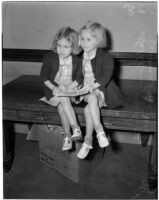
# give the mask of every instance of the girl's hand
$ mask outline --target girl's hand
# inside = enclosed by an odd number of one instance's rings
[[[85,90],[91,93],[93,92],[93,88],[92,87],[91,88],[88,84],[84,86]]]
[[[93,93],[93,87],[92,87],[88,85],[88,91],[91,93]]]
[[[95,89],[94,92],[94,94],[98,96],[100,92],[100,90],[99,89]]]
[[[77,81],[73,81],[71,84],[67,85],[67,90],[70,91],[76,91],[77,89],[78,84]]]
[[[73,83],[69,85],[66,85],[67,92],[68,91],[76,91],[77,89],[78,84],[77,83]]]
[[[53,95],[58,96],[58,95],[60,91],[58,90],[60,90],[59,87],[55,87],[53,90]]]

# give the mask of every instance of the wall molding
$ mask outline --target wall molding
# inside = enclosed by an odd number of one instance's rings
[[[148,66],[157,67],[158,63],[158,54],[156,53],[152,53],[134,52],[110,52],[113,56],[115,59],[115,61],[121,65],[132,66]],[[52,51],[50,50],[32,49],[15,49],[3,48],[2,51],[2,61],[7,61],[26,62],[38,62],[42,63],[44,55]]]

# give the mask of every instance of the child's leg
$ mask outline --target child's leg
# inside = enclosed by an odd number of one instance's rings
[[[69,98],[65,97],[64,97],[62,98],[61,98],[60,102],[64,111],[65,114],[71,126],[76,126],[77,124],[77,122],[74,110],[72,106]]]
[[[81,139],[82,136],[80,128],[77,122],[75,113],[71,103],[70,98],[64,97],[63,96],[60,100],[60,102],[64,111],[65,114],[73,130],[73,134],[71,138],[72,140],[76,140]]]
[[[88,97],[88,108],[93,121],[94,125],[97,135],[97,137],[100,147],[105,147],[109,145],[108,139],[106,138],[104,130],[100,120],[100,113],[98,104],[96,95],[92,94],[91,93]]]
[[[86,136],[85,134],[84,142],[89,145],[92,145],[93,135],[94,126],[93,121],[88,108],[88,105],[87,105],[84,110],[84,113],[86,121]]]
[[[100,118],[100,113],[98,104],[96,95],[92,94],[91,94],[87,97],[88,105],[88,109],[93,121],[95,127],[99,125],[100,123],[101,125]]]
[[[71,137],[70,126],[69,122],[66,116],[62,106],[60,103],[58,106],[58,111],[61,119],[62,127],[63,127],[65,136]]]
[[[64,112],[63,108],[61,104],[58,105],[58,110],[61,120],[62,125],[64,130],[64,135],[65,133],[64,138],[62,150],[68,150],[72,149],[72,142],[70,138],[71,138],[70,125],[68,120]]]

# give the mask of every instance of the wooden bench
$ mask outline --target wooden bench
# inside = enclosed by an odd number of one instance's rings
[[[11,165],[14,155],[14,148],[12,148],[12,139],[13,123],[16,122],[41,123],[46,124],[61,124],[61,122],[56,107],[52,107],[44,103],[39,101],[39,98],[43,96],[42,87],[39,76],[35,76],[25,75],[7,84],[3,88],[3,113],[4,135],[6,151],[6,154]],[[102,122],[107,129],[118,130],[123,130],[147,133],[155,133],[157,128],[157,81],[127,80],[118,80],[118,84],[122,91],[125,97],[125,103],[124,107],[112,110],[104,108],[101,109],[101,114]],[[157,54],[147,53],[117,53],[113,53],[117,68],[121,65],[130,66],[148,66],[157,67]],[[44,54],[48,53],[50,50],[31,50],[3,49],[3,61],[41,62],[42,62]],[[85,126],[85,120],[83,114],[83,104],[75,105],[75,111],[77,115],[77,118],[81,126]],[[152,96],[152,102],[145,99],[146,95],[150,92]]]

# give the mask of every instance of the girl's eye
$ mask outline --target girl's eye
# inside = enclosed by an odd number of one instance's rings
[[[81,41],[90,41],[92,39],[86,38],[88,39],[81,38]]]
[[[68,49],[72,47],[70,46],[62,46],[59,44],[57,44],[57,47],[60,48]]]
[[[64,46],[64,48],[69,49],[67,48],[71,48],[71,46]]]

